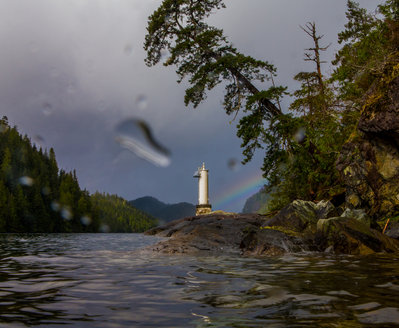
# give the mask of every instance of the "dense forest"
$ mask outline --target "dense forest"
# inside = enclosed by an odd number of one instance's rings
[[[91,196],[88,191],[80,188],[75,172],[66,172],[58,167],[54,151],[51,147],[49,151],[36,147],[26,135],[22,136],[15,127],[10,127],[7,117],[3,117],[0,121],[0,232],[141,232],[157,224],[156,220],[131,206],[124,200],[114,195],[95,194]]]
[[[157,224],[157,220],[140,210],[131,205],[128,201],[118,196],[95,192],[91,197],[92,204],[94,212],[98,213],[100,221],[103,225],[100,229],[105,229],[114,232],[142,232],[151,228]]]
[[[398,75],[399,5],[398,0],[388,0],[377,6],[375,12],[369,13],[354,1],[348,0],[345,29],[338,35],[338,42],[341,46],[330,66],[326,67],[322,55],[328,48],[329,40],[323,40],[314,22],[305,22],[301,28],[309,38],[310,47],[305,47],[304,59],[309,63],[309,71],[299,72],[293,77],[300,85],[300,89],[289,92],[288,88],[277,84],[277,69],[270,63],[241,53],[225,35],[222,29],[209,25],[208,17],[216,10],[221,10],[226,6],[222,0],[188,1],[164,0],[160,6],[149,18],[144,48],[147,52],[146,65],[151,66],[162,62],[164,66],[175,66],[179,82],[186,80],[188,84],[184,100],[186,105],[191,104],[196,107],[206,99],[207,93],[220,84],[225,88],[223,107],[227,114],[240,118],[237,127],[237,136],[241,138],[244,158],[243,163],[250,161],[256,151],[264,153],[263,172],[267,180],[266,193],[271,194],[266,211],[278,210],[295,199],[315,201],[323,199],[342,200],[348,190],[346,172],[339,171],[337,167],[344,145],[362,134],[357,130],[360,117],[368,105],[377,103],[388,93],[382,89],[378,94],[374,93],[378,86],[384,87]],[[281,108],[282,97],[290,97],[290,108]],[[378,185],[370,192],[377,198]],[[331,75],[325,75],[327,68],[331,71]]]
[[[153,197],[149,196],[145,196],[128,202],[136,208],[142,210],[142,211],[151,215],[158,219],[161,224],[167,222],[195,215],[195,206],[192,204],[186,202],[182,202],[174,204],[168,204],[164,203]]]

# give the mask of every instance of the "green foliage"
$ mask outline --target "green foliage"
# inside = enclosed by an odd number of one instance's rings
[[[338,40],[342,47],[337,53],[334,61],[335,69],[331,77],[323,77],[321,53],[328,48],[320,45],[321,36],[317,35],[315,23],[307,23],[302,29],[313,41],[312,47],[306,49],[305,60],[315,64],[313,71],[299,73],[293,78],[300,83],[300,88],[292,93],[294,99],[289,109],[292,113],[283,113],[279,105],[281,98],[287,93],[285,87],[276,86],[273,79],[276,75],[276,70],[270,63],[254,59],[239,52],[225,37],[222,30],[208,25],[206,20],[213,11],[225,7],[222,0],[193,1],[189,0],[165,0],[149,19],[144,47],[147,52],[146,64],[154,65],[163,60],[163,53],[170,53],[164,61],[164,66],[175,65],[180,82],[186,77],[191,86],[186,90],[185,105],[192,103],[196,108],[206,97],[206,92],[221,83],[225,83],[224,108],[227,114],[236,114],[241,110],[245,113],[237,127],[237,136],[241,138],[244,158],[243,163],[250,161],[257,150],[264,149],[265,155],[262,169],[268,182],[267,190],[272,193],[269,210],[278,209],[294,199],[315,200],[330,198],[343,191],[344,183],[340,180],[335,164],[342,147],[356,128],[360,116],[362,99],[364,95],[381,75],[388,62],[396,63],[399,51],[399,0],[389,0],[378,6],[375,14],[368,13],[352,0],[348,0],[347,20],[344,31],[339,34]],[[269,82],[269,86],[263,90],[256,88],[264,82]]]
[[[223,1],[216,0],[193,1],[189,0],[164,0],[161,5],[149,18],[144,47],[147,52],[146,64],[150,66],[157,64],[163,60],[165,66],[175,65],[179,83],[186,77],[190,85],[186,91],[184,101],[186,105],[191,103],[196,108],[206,97],[206,93],[221,83],[225,83],[224,108],[227,114],[236,114],[241,110],[249,113],[238,125],[239,135],[243,140],[242,146],[247,161],[251,159],[255,149],[260,148],[258,140],[262,138],[264,122],[275,116],[281,116],[281,111],[278,105],[278,101],[285,92],[286,88],[275,86],[273,80],[276,70],[271,64],[240,53],[225,37],[222,30],[208,25],[206,21],[212,11],[225,7]],[[261,91],[254,84],[269,81],[271,85],[267,90]],[[250,131],[253,127],[257,132]],[[162,55],[168,53],[167,57]]]
[[[15,127],[11,128],[5,116],[0,121],[0,232],[98,232],[103,221],[110,227],[112,232],[135,232],[144,230],[154,225],[154,220],[138,212],[119,198],[118,201],[109,201],[105,207],[96,202],[94,207],[92,198],[86,190],[81,190],[75,172],[67,172],[58,169],[54,151],[50,149],[49,153],[33,146],[27,136],[21,136]],[[111,213],[122,213],[123,224],[119,224],[116,217]],[[106,203],[105,199],[102,203]]]
[[[157,220],[145,213],[135,208],[122,198],[116,195],[102,194],[97,192],[91,196],[91,201],[95,211],[99,213],[99,220],[101,229],[105,231],[114,232],[143,232],[157,225]]]
[[[385,4],[378,6],[377,11],[378,15],[372,15],[362,8],[354,1],[348,0],[348,9],[346,14],[348,22],[345,26],[345,30],[338,35],[338,42],[344,45],[338,52],[333,63],[337,67],[331,77],[340,84],[340,97],[345,100],[360,104],[363,95],[383,72],[383,70],[390,56],[395,55],[398,50],[398,11],[399,5],[397,0],[386,1]]]

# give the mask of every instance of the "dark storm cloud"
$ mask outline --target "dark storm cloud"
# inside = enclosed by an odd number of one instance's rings
[[[162,1],[138,0],[98,1],[72,0],[64,1],[42,0],[3,0],[0,4],[0,39],[2,46],[0,50],[0,100],[2,113],[9,116],[10,121],[45,147],[54,147],[61,167],[70,170],[76,168],[81,186],[93,191],[98,190],[118,194],[129,199],[151,194],[167,202],[187,201],[196,202],[196,182],[192,177],[193,172],[204,160],[210,169],[211,186],[210,197],[215,197],[255,176],[261,176],[260,169],[263,154],[258,154],[252,164],[234,171],[229,168],[230,159],[241,160],[240,142],[235,135],[237,121],[228,124],[232,118],[225,115],[222,108],[222,88],[218,88],[210,93],[206,102],[196,109],[184,108],[183,101],[185,84],[177,85],[174,68],[155,67],[149,68],[144,65],[143,43],[147,18]],[[210,18],[211,23],[224,29],[229,38],[242,52],[274,63],[279,70],[278,82],[293,89],[292,76],[301,70],[312,70],[311,66],[303,62],[303,50],[311,45],[299,26],[309,21],[315,21],[326,44],[332,43],[327,59],[331,60],[336,44],[336,35],[345,23],[345,0],[228,0],[227,9],[219,12]],[[114,141],[116,124],[131,118],[143,119],[150,124],[155,138],[172,151],[172,164],[166,168],[156,167],[121,148]],[[364,0],[359,2],[370,9],[376,6],[375,0]],[[233,204],[227,210],[241,210],[243,203],[242,199]],[[283,105],[288,108],[288,99]]]

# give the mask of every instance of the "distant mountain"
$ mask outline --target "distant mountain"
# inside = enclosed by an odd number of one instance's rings
[[[241,213],[256,213],[264,207],[270,198],[270,194],[266,193],[264,189],[265,188],[262,188],[256,193],[247,199],[243,209]]]
[[[174,204],[166,204],[153,197],[149,196],[145,196],[128,202],[133,206],[138,209],[152,216],[157,218],[161,221],[168,222],[178,219],[186,217],[195,215],[196,207],[192,204],[185,202]]]

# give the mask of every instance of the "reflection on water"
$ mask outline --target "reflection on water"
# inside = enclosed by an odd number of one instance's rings
[[[337,257],[315,254],[291,255],[273,258],[248,258],[235,256],[213,257],[160,256],[139,249],[154,242],[157,238],[138,234],[44,234],[30,235],[0,234],[0,327],[36,326],[55,327],[62,325],[68,327],[305,327],[378,327],[399,325],[399,257],[390,256],[356,257],[345,256]]]

